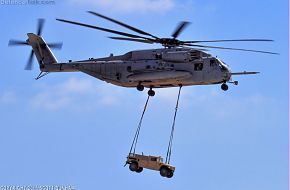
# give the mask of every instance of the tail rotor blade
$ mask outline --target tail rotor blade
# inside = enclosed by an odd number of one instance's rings
[[[32,70],[33,62],[34,51],[32,50],[29,57],[28,61],[25,67],[25,70]]]
[[[37,31],[37,35],[40,36],[41,36],[42,33],[45,20],[43,19],[38,19]]]
[[[15,40],[9,40],[8,46],[16,46],[23,45],[27,45],[29,44],[25,41]]]
[[[47,44],[50,48],[55,49],[61,49],[63,44],[62,42],[60,43],[49,43]]]

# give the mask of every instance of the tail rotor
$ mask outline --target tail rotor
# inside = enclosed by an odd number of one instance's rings
[[[10,40],[9,41],[8,46],[32,46],[32,45],[28,38],[26,41],[12,39]],[[25,70],[32,70],[33,66],[33,58],[35,54],[33,50],[31,50],[28,60],[25,66]],[[37,26],[37,33],[36,31],[37,36],[41,36],[42,34],[45,21],[44,19],[38,19]],[[52,49],[61,49],[63,44],[61,43],[48,43],[47,46],[48,46]]]

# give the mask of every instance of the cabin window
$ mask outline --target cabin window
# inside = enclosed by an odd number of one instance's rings
[[[197,71],[201,71],[203,68],[203,64],[201,63],[196,63],[198,64],[194,64],[194,70]]]
[[[151,158],[151,161],[157,161],[157,158]]]
[[[132,70],[131,66],[128,66],[127,69],[128,72],[132,72]]]
[[[216,65],[215,59],[211,59],[210,62],[210,66],[212,67]]]
[[[162,55],[158,53],[156,55],[156,59],[162,59]]]
[[[120,80],[121,76],[121,73],[116,73],[116,76],[117,80]]]
[[[147,64],[146,69],[150,69],[151,67],[152,66],[148,65]]]

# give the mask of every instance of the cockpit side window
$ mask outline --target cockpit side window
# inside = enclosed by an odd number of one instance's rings
[[[203,64],[201,63],[198,63],[194,64],[194,70],[197,71],[201,71],[203,68]]]
[[[215,59],[211,59],[210,62],[210,66],[212,67],[216,66],[216,62]]]
[[[222,72],[223,71],[227,71],[227,68],[221,64],[219,64],[219,66]]]

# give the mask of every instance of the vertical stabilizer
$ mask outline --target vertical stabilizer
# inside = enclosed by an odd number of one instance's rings
[[[42,37],[32,33],[29,33],[27,34],[28,38],[28,44],[32,46],[34,52],[39,64],[41,65],[44,64],[53,64],[57,63],[57,59],[55,57],[47,44]]]

